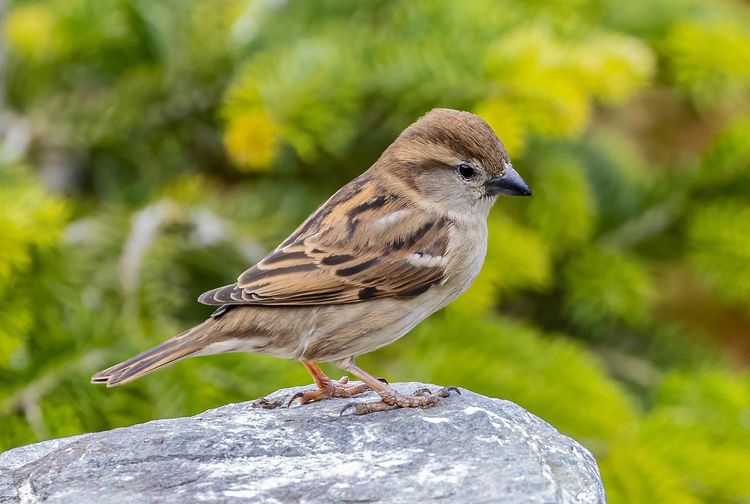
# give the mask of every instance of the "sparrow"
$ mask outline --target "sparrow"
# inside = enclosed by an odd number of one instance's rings
[[[188,357],[233,352],[256,352],[300,361],[311,374],[316,388],[293,395],[290,401],[302,404],[331,397],[350,397],[372,390],[379,395],[380,401],[349,404],[357,415],[399,407],[430,407],[457,388],[449,387],[432,392],[422,389],[404,396],[355,365],[355,358],[397,340],[430,315],[453,301],[471,285],[483,266],[488,239],[487,216],[499,195],[530,196],[531,190],[511,164],[505,148],[491,127],[476,114],[450,109],[433,109],[404,130],[368,170],[341,188],[306,219],[287,239],[252,267],[243,272],[234,283],[203,293],[198,302],[219,307],[206,321],[145,352],[94,375],[91,382],[115,386],[125,384],[166,365]],[[329,361],[362,381],[358,384],[349,383],[346,376],[334,382],[317,365]]]

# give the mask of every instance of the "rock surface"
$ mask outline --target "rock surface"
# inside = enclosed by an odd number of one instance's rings
[[[444,399],[439,406],[422,410],[392,410],[364,416],[339,416],[340,409],[352,399],[333,399],[301,406],[271,410],[252,407],[252,403],[232,404],[188,418],[160,420],[125,428],[38,443],[0,454],[0,502],[142,503],[147,502],[284,502],[483,503],[605,503],[604,492],[595,460],[585,448],[515,404],[462,390],[462,395]],[[432,384],[400,383],[393,386],[404,394]],[[277,391],[268,398],[287,396],[306,387]],[[374,394],[366,394],[356,400],[373,400]]]

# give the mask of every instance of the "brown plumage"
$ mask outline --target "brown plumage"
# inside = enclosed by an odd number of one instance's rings
[[[331,360],[360,378],[381,396],[382,402],[356,407],[359,414],[394,406],[430,406],[448,392],[417,396],[401,396],[354,365],[354,357],[373,350],[402,336],[420,321],[461,294],[479,273],[486,250],[486,218],[498,194],[527,195],[531,192],[511,166],[506,151],[490,127],[478,115],[447,109],[434,109],[404,131],[369,170],[339,190],[266,257],[240,275],[236,283],[205,292],[198,301],[221,307],[205,322],[177,336],[163,344],[93,376],[92,381],[110,386],[126,383],[167,364],[189,356],[238,351],[260,352],[303,361],[319,387],[298,397],[302,403],[331,396],[346,396],[363,391],[363,387],[329,380],[313,362]]]

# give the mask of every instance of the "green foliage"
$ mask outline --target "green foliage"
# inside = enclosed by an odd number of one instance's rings
[[[624,99],[650,79],[654,65],[652,53],[641,42],[622,35],[595,31],[578,40],[553,35],[549,30],[538,26],[520,28],[506,35],[490,47],[486,64],[488,73],[495,81],[492,101],[483,103],[480,110],[485,110],[492,125],[504,136],[504,120],[507,107],[525,132],[547,136],[567,136],[580,133],[590,121],[592,99],[614,102]],[[514,142],[508,146],[512,155],[519,150]],[[500,107],[500,111],[492,111],[496,107]]]
[[[603,323],[613,321],[639,325],[646,321],[653,296],[653,290],[648,273],[637,259],[629,257],[621,252],[603,249],[592,248],[569,261],[563,273],[565,286],[567,290],[566,307],[574,323],[583,327],[594,328]]]
[[[536,330],[508,320],[488,318],[480,319],[447,315],[415,331],[416,347],[414,359],[424,356],[436,365],[432,366],[433,379],[462,384],[477,392],[495,395],[517,402],[543,418],[555,418],[556,426],[583,441],[587,440],[595,446],[599,440],[612,438],[633,427],[635,416],[630,400],[621,388],[607,377],[597,360],[589,355],[575,342],[561,335],[544,336]],[[472,362],[470,366],[460,364]]]
[[[609,502],[666,502],[680,504],[693,504],[701,502],[690,490],[684,487],[678,474],[662,461],[653,455],[649,447],[643,447],[635,445],[630,441],[617,444],[613,443],[606,458],[600,466]]]
[[[725,190],[734,188],[734,193],[739,194],[750,186],[750,117],[744,117],[725,128],[717,137],[704,156],[700,171],[697,177],[697,183],[709,189],[718,190]]]
[[[676,23],[669,31],[663,42],[664,51],[670,60],[674,77],[678,85],[683,88],[701,105],[714,105],[722,102],[726,106],[732,106],[739,100],[745,100],[750,88],[750,31],[733,20],[724,20],[720,23],[690,22]]]
[[[551,159],[546,161],[547,165],[543,176],[534,181],[534,196],[528,207],[529,222],[547,242],[552,245],[552,252],[558,256],[584,243],[591,235],[596,222],[596,209],[591,195],[592,189],[584,171],[578,163],[561,159]]]
[[[125,425],[158,417],[189,414],[230,401],[239,401],[309,379],[300,365],[264,356],[228,355],[188,360],[115,391],[89,385],[88,376],[203,319],[211,310],[191,301],[202,291],[228,282],[272,247],[340,185],[369,166],[403,127],[434,106],[477,111],[496,129],[535,194],[531,199],[501,198],[490,217],[487,259],[480,277],[465,295],[397,342],[361,359],[363,367],[392,380],[431,380],[513,400],[585,443],[598,457],[610,502],[743,502],[750,499],[749,379],[750,287],[750,10],[746,3],[717,0],[406,1],[126,0],[17,0],[6,7],[0,32],[5,67],[0,74],[0,424],[0,449],[47,438]]]
[[[549,247],[538,234],[527,228],[520,226],[512,220],[498,213],[490,218],[489,223],[490,233],[492,237],[489,242],[486,263],[488,267],[486,278],[494,282],[501,291],[510,291],[522,289],[539,289],[549,284],[551,272]]]
[[[25,347],[26,338],[34,323],[34,279],[47,262],[53,261],[67,217],[67,206],[59,198],[46,194],[42,187],[27,175],[21,166],[9,166],[0,171],[0,198],[4,203],[3,211],[0,215],[0,236],[4,237],[0,251],[0,301],[4,307],[0,312],[0,365],[0,370],[9,370],[25,360],[25,355],[30,349]]]
[[[737,497],[750,495],[750,486],[744,475],[750,461],[750,447],[748,443],[750,429],[745,418],[750,406],[750,382],[746,375],[738,376],[715,370],[702,370],[695,373],[675,373],[666,377],[655,392],[656,407],[645,417],[632,443],[648,451],[649,457],[660,462],[660,466],[652,472],[662,475],[664,481],[675,487],[671,490],[682,499],[699,497],[706,502],[733,502]]]
[[[741,302],[750,308],[750,272],[747,267],[750,262],[750,202],[735,200],[727,200],[702,208],[697,211],[690,224],[688,241],[690,248],[690,258],[696,269],[714,288],[718,295],[730,301]]]

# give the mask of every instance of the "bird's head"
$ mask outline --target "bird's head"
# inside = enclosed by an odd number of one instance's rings
[[[497,195],[530,196],[531,190],[512,166],[504,146],[490,126],[480,117],[468,112],[440,108],[433,109],[403,131],[376,164],[378,170],[399,181],[404,188],[415,192],[417,197],[435,203],[452,211],[480,211],[488,212]]]

